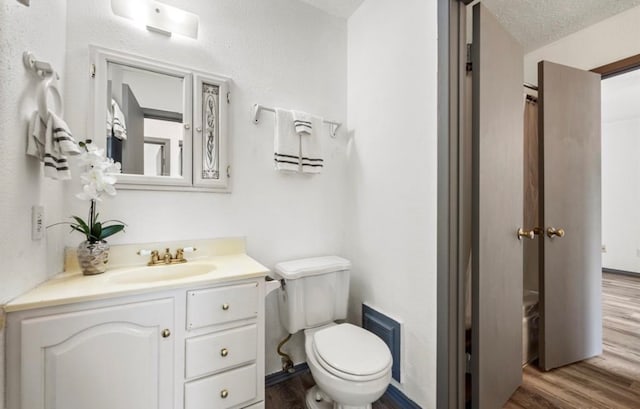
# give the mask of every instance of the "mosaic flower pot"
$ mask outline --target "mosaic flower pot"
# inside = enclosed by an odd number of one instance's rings
[[[84,275],[94,275],[103,273],[106,271],[109,258],[109,245],[105,240],[98,242],[94,242],[84,241],[78,246],[77,255],[80,267]]]

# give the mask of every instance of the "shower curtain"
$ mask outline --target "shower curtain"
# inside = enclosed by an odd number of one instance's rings
[[[541,227],[539,217],[539,176],[540,166],[538,124],[538,107],[537,100],[533,97],[527,96],[524,109],[524,210],[523,218],[525,229],[531,229],[535,227]],[[538,275],[540,235],[534,240],[524,240],[524,247],[523,270],[524,274],[523,281],[525,291],[529,290],[538,291]]]

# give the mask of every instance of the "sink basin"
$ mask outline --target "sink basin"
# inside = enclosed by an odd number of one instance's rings
[[[212,263],[208,263],[186,262],[188,263],[170,265],[148,266],[127,269],[123,271],[115,273],[109,278],[110,281],[123,284],[150,283],[160,281],[169,281],[183,279],[205,274],[209,273],[217,267]]]

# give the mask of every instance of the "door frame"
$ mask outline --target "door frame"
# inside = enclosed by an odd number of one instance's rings
[[[462,114],[460,92],[466,66],[466,29],[465,6],[472,0],[438,0],[438,84],[437,179],[437,316],[437,363],[436,408],[441,409],[461,409],[465,407],[465,374],[466,370],[464,320],[464,271],[465,263],[461,262],[460,246],[462,240],[459,223],[461,214],[460,201],[460,144],[462,136]]]
[[[602,80],[612,77],[626,73],[630,71],[635,70],[640,68],[640,54],[638,54],[633,56],[626,58],[592,69],[591,71],[595,73],[601,74]]]

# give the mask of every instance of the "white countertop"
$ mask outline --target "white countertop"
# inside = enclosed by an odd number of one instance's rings
[[[187,285],[202,285],[260,277],[264,276],[270,271],[266,268],[243,252],[234,254],[208,255],[189,261],[183,265],[214,264],[215,268],[209,272],[201,274],[167,280],[132,282],[124,282],[116,278],[126,274],[136,274],[126,272],[132,268],[141,268],[137,265],[110,269],[102,274],[91,276],[85,276],[77,270],[61,273],[11,301],[4,306],[5,312],[11,312],[88,301],[100,300],[120,296],[146,293],[183,287]],[[152,266],[143,268],[156,268]]]

